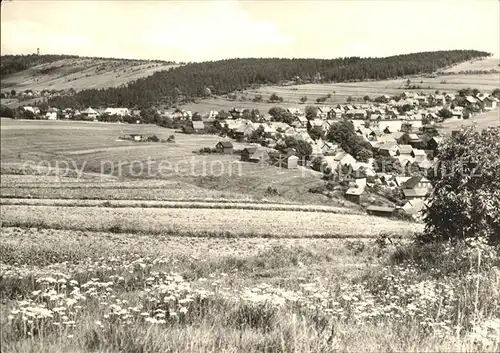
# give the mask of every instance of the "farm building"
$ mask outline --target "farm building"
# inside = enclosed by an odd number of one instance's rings
[[[97,117],[99,114],[97,111],[90,107],[81,112],[81,113],[86,119],[93,120],[97,119]]]
[[[253,154],[249,156],[249,161],[252,162],[257,163],[261,163],[268,162],[270,159],[268,152],[264,149],[257,149]]]
[[[104,111],[104,113],[109,115],[112,116],[114,115],[119,116],[125,116],[130,115],[130,110],[127,108],[106,108]]]
[[[250,157],[257,151],[257,147],[246,147],[248,148],[244,148],[241,154],[241,161],[250,161]]]
[[[136,141],[141,141],[143,138],[143,136],[139,134],[132,134],[130,135],[133,140]]]
[[[499,102],[500,102],[498,98],[489,96],[484,99],[484,104],[485,110],[491,110],[496,108]]]
[[[392,217],[394,214],[395,208],[393,207],[372,206],[371,206],[370,205],[367,209],[367,213],[370,215],[378,216],[383,217]]]
[[[360,197],[365,194],[365,189],[360,187],[352,187],[348,189],[345,194],[345,197],[348,201],[359,204],[360,202]]]
[[[221,141],[217,143],[215,147],[218,153],[231,154],[233,153],[233,144],[229,141]]]
[[[416,188],[412,189],[403,189],[403,194],[405,199],[410,200],[420,199],[424,199],[427,195],[429,191],[427,188]]]

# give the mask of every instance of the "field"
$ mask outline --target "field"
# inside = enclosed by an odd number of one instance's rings
[[[453,72],[457,73],[461,71],[466,71],[471,70],[469,71],[484,70],[500,70],[500,58],[495,58],[489,57],[491,58],[482,58],[484,59],[470,61],[458,64],[444,70],[444,72]]]
[[[490,126],[500,126],[500,109],[498,108],[493,110],[481,113],[473,116],[472,119],[449,119],[439,124],[440,131],[441,131],[445,134],[450,134],[454,130],[460,129],[461,126],[467,126],[471,125],[476,124],[478,129],[483,129]]]
[[[228,110],[234,107],[249,108],[256,108],[265,113],[272,107],[277,105],[285,107],[301,107],[305,110],[305,105],[316,104],[316,99],[331,94],[330,98],[320,105],[327,105],[344,104],[349,96],[362,101],[364,96],[368,95],[372,99],[383,94],[396,95],[409,90],[406,85],[408,78],[390,80],[319,84],[309,84],[286,86],[264,86],[257,89],[244,91],[238,95],[238,100],[234,101],[221,97],[207,99],[185,105],[184,109],[195,111]],[[411,85],[416,85],[422,87],[413,91],[417,92],[432,93],[436,91],[454,93],[460,89],[469,87],[478,89],[484,92],[490,92],[499,87],[500,73],[490,74],[466,74],[444,75],[433,77],[426,77],[422,76],[410,77]],[[284,99],[283,103],[268,103],[267,100],[273,92]],[[264,102],[256,103],[250,101],[257,95],[262,95]],[[305,95],[308,99],[304,105],[299,102]],[[245,97],[244,101],[240,101],[239,97]]]
[[[8,76],[2,79],[2,89],[21,91],[27,90],[27,89],[40,91],[46,89],[67,90],[72,88],[78,91],[82,89],[116,87],[138,79],[149,76],[158,71],[167,70],[177,66],[165,63],[142,61],[87,58],[76,58],[74,59],[65,59],[32,67],[28,69]]]

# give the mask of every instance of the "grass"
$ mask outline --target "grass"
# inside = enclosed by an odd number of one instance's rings
[[[421,267],[422,262],[434,258],[428,250],[423,261],[417,256],[395,260],[391,255],[397,248],[381,249],[371,241],[355,242],[328,239],[202,239],[10,228],[4,228],[5,237],[0,245],[3,264],[0,292],[5,307],[1,314],[2,330],[1,342],[3,350],[11,352],[85,352],[96,351],[119,352],[319,352],[439,351],[494,352],[499,350],[498,329],[499,307],[498,252],[484,244],[466,248],[444,247],[441,258],[433,263],[441,267],[459,258],[471,265],[443,275]],[[399,252],[414,246],[401,244]]]
[[[21,199],[9,198],[1,201],[2,205],[23,206],[34,206],[45,207],[49,206],[72,207],[93,207],[116,208],[138,208],[187,209],[216,209],[227,210],[231,209],[238,210],[288,211],[299,212],[317,212],[339,214],[356,214],[356,212],[346,208],[342,208],[326,206],[307,205],[277,204],[266,202],[258,203],[245,200],[242,203],[237,200],[187,200],[153,201],[122,200],[114,201],[83,200],[47,199]]]
[[[319,177],[314,173],[302,169],[292,170],[244,162],[240,164],[238,156],[195,155],[191,152],[206,146],[214,146],[221,139],[217,136],[176,134],[176,143],[171,144],[145,143],[139,144],[128,141],[116,141],[118,136],[133,133],[154,134],[161,138],[166,138],[175,131],[150,125],[139,125],[94,123],[33,121],[16,121],[4,119],[1,126],[2,166],[3,170],[21,168],[26,162],[34,168],[44,163],[51,163],[53,172],[58,164],[62,169],[67,165],[81,177],[98,179],[104,176],[103,181],[132,181],[158,179],[179,182],[180,194],[187,187],[189,194],[192,189],[204,194],[203,189],[215,190],[220,193],[242,195],[259,198],[264,197],[266,189],[270,186],[277,188],[282,199],[304,203],[322,203],[329,202],[326,198],[308,193],[310,187],[321,184]],[[9,195],[21,196],[33,191],[15,191],[13,195],[9,189]],[[158,191],[147,190],[137,193],[141,195],[152,195]],[[113,193],[100,190],[108,198],[116,198]],[[234,142],[235,148],[240,149],[246,145]],[[62,191],[57,193],[56,198],[64,198]],[[88,195],[97,195],[96,191],[88,190]],[[78,191],[72,190],[67,193],[73,195]],[[80,194],[71,197],[88,197]],[[36,194],[44,193],[37,189]],[[110,182],[109,187],[115,189]],[[66,193],[66,185],[62,189]],[[152,196],[133,197],[143,198]]]
[[[439,124],[439,129],[445,134],[451,134],[452,131],[459,129],[463,126],[469,126],[476,123],[478,129],[483,129],[490,126],[500,126],[500,109],[496,107],[496,109],[481,113],[474,116],[470,119],[449,119]]]
[[[24,206],[2,205],[2,226],[40,227],[60,229],[142,233],[149,234],[173,234],[177,233],[190,235],[245,237],[252,236],[275,237],[287,237],[291,236],[306,237],[375,237],[380,234],[392,234],[407,236],[423,229],[421,224],[392,220],[371,216],[351,214],[329,214],[317,212],[306,212],[263,210],[229,209],[191,209],[173,208],[166,211],[159,208],[136,208],[132,207],[116,208],[37,206]]]

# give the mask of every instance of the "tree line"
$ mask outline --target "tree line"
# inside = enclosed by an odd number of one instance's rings
[[[233,59],[188,64],[171,70],[157,72],[151,76],[139,79],[123,87],[84,90],[72,95],[51,98],[48,104],[61,108],[73,107],[80,108],[91,106],[119,106],[139,109],[157,105],[170,106],[194,100],[195,98],[216,95],[221,95],[265,84],[279,84],[286,81],[305,82],[341,82],[373,79],[378,80],[433,72],[441,68],[461,62],[490,55],[486,52],[471,50],[452,50],[448,51],[425,52],[393,56],[382,58],[370,58],[351,57],[332,59],[295,59],[261,58]]]

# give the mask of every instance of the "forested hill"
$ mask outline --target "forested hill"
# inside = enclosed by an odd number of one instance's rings
[[[424,52],[380,58],[367,58],[351,57],[328,60],[318,59],[235,59],[188,64],[169,71],[162,71],[131,83],[125,87],[111,88],[99,90],[94,89],[81,91],[72,96],[56,97],[49,101],[49,105],[59,107],[120,106],[141,108],[159,104],[170,105],[180,101],[213,94],[219,95],[261,84],[275,84],[299,78],[303,80],[313,79],[320,82],[337,82],[372,79],[385,79],[422,73],[430,73],[447,66],[480,57],[489,56],[487,52],[471,50],[453,50],[448,51]]]

